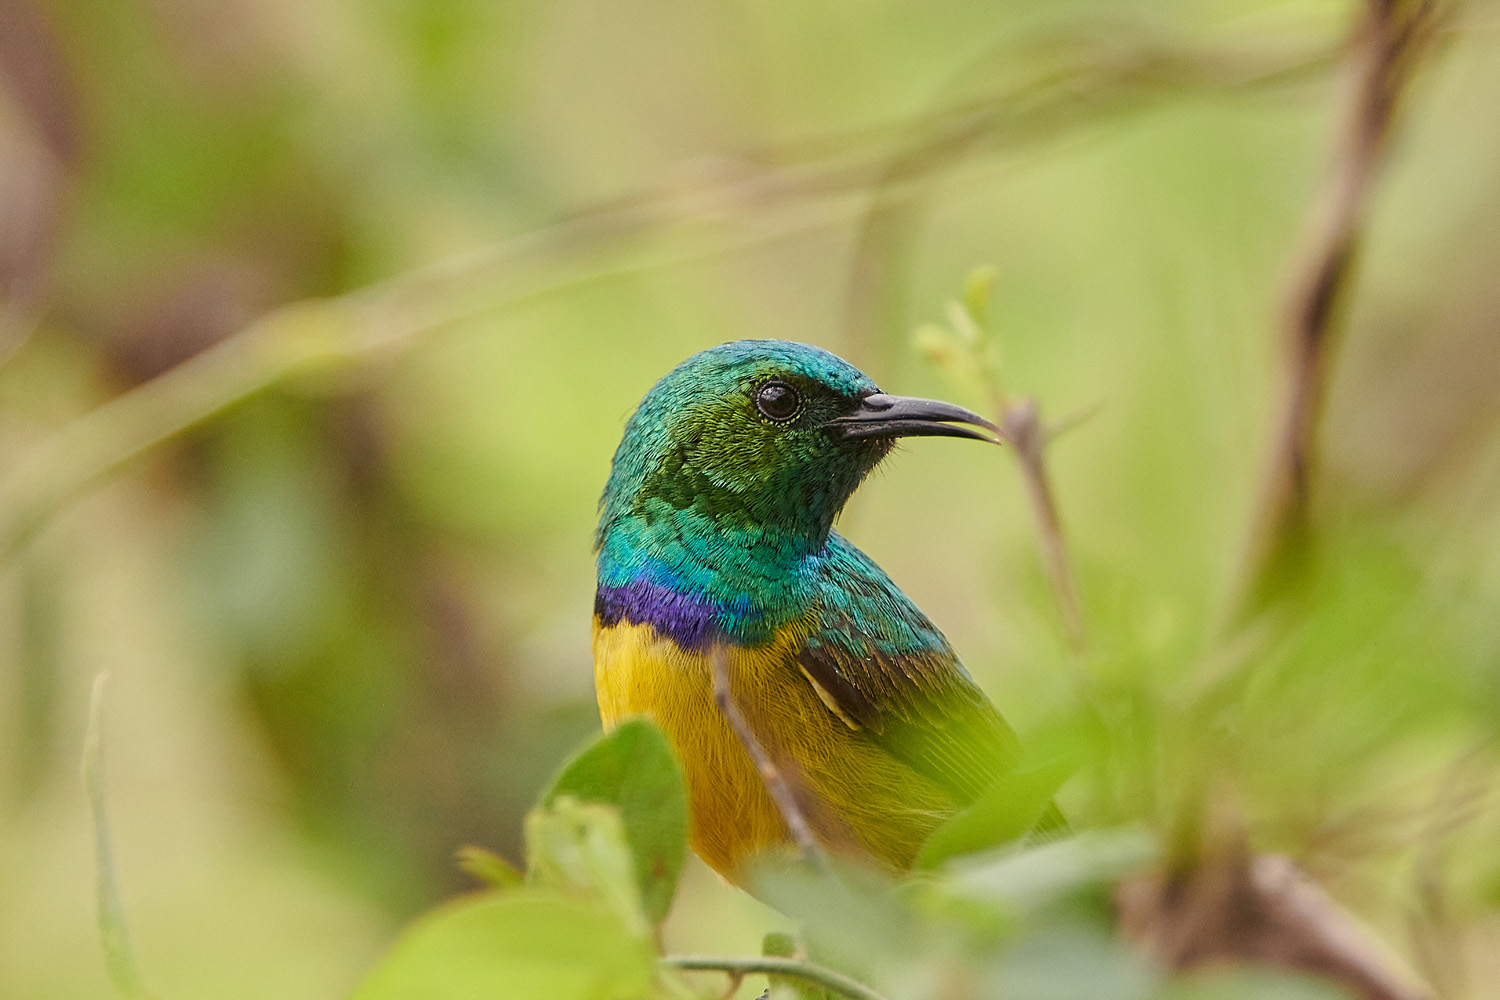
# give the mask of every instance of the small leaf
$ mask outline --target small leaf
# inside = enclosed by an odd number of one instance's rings
[[[599,904],[534,888],[474,895],[435,910],[412,924],[355,992],[352,1000],[493,1000],[505,997],[535,997],[550,1000],[642,1000],[652,995],[653,959],[645,943],[631,935],[615,916]]]
[[[943,369],[952,369],[958,364],[963,348],[952,331],[934,324],[925,324],[916,330],[913,336],[913,346],[925,359]]]
[[[931,834],[916,863],[919,868],[930,869],[957,855],[977,853],[1019,839],[1032,830],[1045,815],[1057,790],[1077,767],[1072,761],[1062,761],[1010,774],[1000,779],[966,809],[951,818]]]
[[[963,297],[965,309],[979,327],[987,326],[989,319],[989,309],[995,282],[998,275],[997,269],[991,265],[980,265],[972,270],[965,280]]]
[[[788,933],[772,931],[764,935],[762,946],[762,955],[770,957],[797,958],[799,950],[795,938]]]
[[[984,335],[976,319],[963,304],[955,301],[948,301],[946,308],[947,316],[954,332],[967,349],[972,351],[980,345],[984,339]]]
[[[549,806],[560,796],[570,796],[581,802],[603,803],[617,808],[634,862],[635,875],[644,912],[652,923],[660,923],[670,908],[686,854],[688,826],[687,797],[676,755],[660,730],[648,720],[632,718],[580,751],[563,769],[543,798],[543,804]]]
[[[508,860],[484,848],[472,844],[459,848],[457,855],[459,869],[494,888],[511,888],[523,883],[524,877]]]
[[[636,937],[649,937],[650,923],[644,914],[630,849],[626,841],[618,808],[600,803],[582,803],[569,796],[559,795],[548,804],[534,808],[525,820],[528,857],[528,880],[531,885],[597,894]]]

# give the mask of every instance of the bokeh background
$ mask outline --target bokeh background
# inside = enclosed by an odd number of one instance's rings
[[[1009,391],[1035,394],[1053,418],[1098,410],[1049,451],[1091,635],[1086,665],[1111,762],[1063,791],[1079,825],[1168,818],[1183,787],[1217,787],[1260,845],[1293,852],[1419,966],[1493,954],[1500,886],[1492,741],[1500,694],[1500,10],[1474,3],[1444,35],[1413,88],[1377,189],[1330,382],[1318,479],[1318,529],[1329,557],[1309,611],[1262,643],[1224,644],[1278,401],[1279,301],[1336,135],[1339,48],[1353,5],[1312,0],[1035,3],[603,0],[5,0],[0,3],[0,470],[7,482],[175,430],[82,493],[0,489],[7,532],[21,520],[0,584],[0,996],[44,1000],[109,996],[94,920],[92,831],[78,775],[90,681],[105,669],[108,786],[123,893],[145,976],[162,997],[318,999],[345,994],[405,918],[469,884],[452,857],[466,843],[518,857],[520,818],[549,774],[596,726],[589,645],[594,507],[625,417],[653,380],[692,351],[742,336],[808,340],[856,360],[888,390],[984,404],[911,346],[979,264],[995,268],[992,319]],[[1077,717],[1080,664],[1061,637],[1017,470],[992,450],[937,440],[907,445],[852,503],[841,524],[946,631],[979,681],[1024,734],[1043,743]],[[754,950],[777,918],[693,863],[667,939],[680,950]],[[1247,654],[1259,671],[1207,737],[1180,705]],[[291,317],[306,364],[235,346],[265,316]],[[926,143],[956,109],[988,123],[966,142]],[[75,424],[97,406],[151,384],[155,403]],[[214,361],[172,384],[151,381],[205,350]],[[1473,969],[1452,995],[1495,995]]]

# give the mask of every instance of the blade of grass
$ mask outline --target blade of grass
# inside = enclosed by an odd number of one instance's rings
[[[97,913],[103,949],[110,978],[118,992],[128,1000],[152,1000],[152,995],[144,984],[130,941],[115,868],[106,810],[102,723],[103,706],[108,677],[108,672],[101,672],[95,679],[92,686],[82,761],[82,777],[93,821],[97,871]]]

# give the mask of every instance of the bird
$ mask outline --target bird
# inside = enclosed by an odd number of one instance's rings
[[[758,856],[795,849],[792,831],[742,738],[715,700],[715,656],[721,656],[731,698],[774,769],[784,777],[807,829],[826,852],[898,873],[910,870],[931,833],[1017,767],[1021,752],[1015,734],[963,666],[947,639],[875,562],[833,529],[836,517],[866,476],[907,436],[946,436],[998,443],[999,428],[974,412],[938,400],[888,395],[856,367],[818,346],[763,338],[725,343],[689,357],[656,382],[627,421],[600,501],[592,646],[599,711],[606,730],[639,715],[658,724],[681,761],[689,807],[689,841],[695,853],[729,882],[742,885]]]

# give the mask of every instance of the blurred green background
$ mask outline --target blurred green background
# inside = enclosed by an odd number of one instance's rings
[[[1340,77],[1327,65],[1351,8],[1326,2],[670,2],[412,0],[3,0],[0,10],[0,467],[17,476],[62,427],[289,303],[338,295],[458,260],[417,298],[436,318],[393,346],[323,365],[235,400],[49,518],[0,579],[0,996],[44,1000],[110,995],[94,927],[91,829],[77,774],[90,680],[112,672],[106,727],[116,854],[141,962],[160,996],[335,998],[350,989],[403,919],[468,884],[451,858],[466,843],[517,856],[521,814],[566,753],[596,728],[589,645],[594,507],[625,418],[653,380],[692,351],[741,336],[809,340],[852,358],[892,392],[970,398],[910,346],[978,263],[996,267],[993,310],[1009,390],[1037,394],[1052,417],[1102,407],[1050,451],[1092,636],[1086,700],[1045,589],[1024,490],[1010,462],[957,443],[906,446],[858,496],[841,524],[945,630],[977,678],[1023,734],[1043,743],[1093,706],[1107,750],[1062,796],[1078,826],[1140,819],[1167,829],[1185,788],[1213,787],[1265,847],[1293,852],[1418,965],[1468,952],[1472,995],[1493,995],[1500,886],[1493,736],[1500,706],[1500,38],[1494,9],[1474,4],[1418,80],[1374,203],[1325,415],[1317,520],[1327,559],[1304,613],[1245,646],[1222,642],[1277,403],[1279,295],[1329,152]],[[751,951],[777,919],[694,862],[667,937],[675,948]],[[1025,116],[1028,83],[1079,57],[1119,62],[1139,43],[1204,53],[1212,85],[1085,76],[1057,112]],[[941,109],[978,103],[1016,93],[1017,119],[942,155],[941,169],[907,179],[899,164]],[[559,245],[503,243],[604,205],[628,215],[644,191],[662,219],[589,229]],[[1196,692],[1249,655],[1256,669],[1208,724],[1190,709]],[[357,321],[377,329],[402,307],[376,295]],[[510,247],[494,266],[472,266],[494,244]]]

